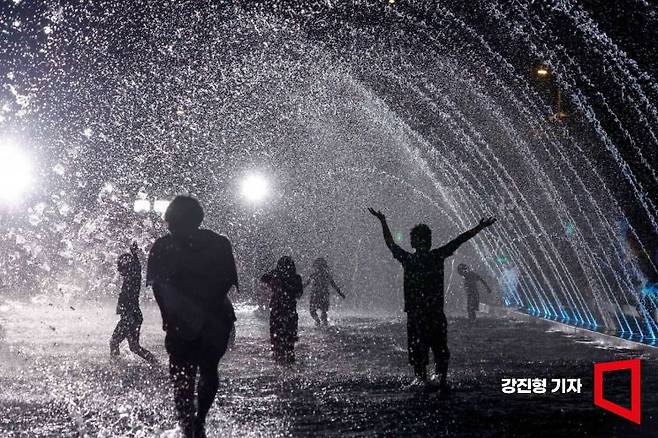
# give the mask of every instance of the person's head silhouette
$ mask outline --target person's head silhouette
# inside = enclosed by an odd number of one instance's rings
[[[324,270],[328,270],[328,265],[327,261],[324,258],[320,257],[314,260],[313,265],[312,265],[314,269],[320,271]]]
[[[432,241],[431,229],[425,224],[418,224],[411,230],[410,237],[410,241],[412,248],[418,251],[427,251],[431,249]]]
[[[463,263],[460,263],[458,266],[458,273],[463,276],[467,274],[469,271],[469,266]]]
[[[194,197],[179,195],[171,202],[166,211],[164,218],[167,223],[169,231],[175,235],[185,235],[191,233],[200,227],[204,217],[204,212],[199,202]]]
[[[295,264],[293,260],[290,256],[283,256],[278,260],[277,265],[277,269],[283,276],[287,276],[289,277],[293,276],[296,272],[296,268]]]
[[[133,256],[128,253],[124,253],[119,256],[117,260],[117,269],[119,273],[123,276],[127,276],[129,274],[132,267],[133,260]]]

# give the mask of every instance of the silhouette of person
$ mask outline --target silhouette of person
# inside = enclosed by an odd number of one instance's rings
[[[205,421],[219,387],[218,364],[227,348],[235,317],[232,304],[226,295],[232,286],[239,288],[235,261],[231,244],[227,237],[206,229],[199,229],[204,217],[203,209],[196,199],[186,196],[177,196],[170,204],[165,213],[165,217],[170,233],[158,239],[154,244],[149,254],[147,270],[147,283],[153,286],[154,294],[162,315],[163,328],[166,332],[165,346],[169,355],[170,373],[173,382],[175,403],[179,424],[185,437],[205,437]],[[195,395],[195,383],[198,372],[199,378]]]
[[[329,286],[335,289],[338,295],[345,299],[345,296],[332,278],[327,262],[324,258],[316,258],[313,263],[313,267],[314,271],[310,274],[310,278],[303,284],[305,289],[311,282],[313,285],[310,300],[310,314],[315,321],[317,326],[328,324],[327,318],[327,314],[330,304],[330,293]],[[318,317],[317,310],[321,311],[321,317]]]
[[[475,272],[471,271],[467,264],[462,263],[458,265],[458,272],[464,279],[464,290],[467,296],[467,307],[468,319],[472,321],[476,319],[476,313],[479,307],[480,299],[479,292],[477,286],[479,281],[486,289],[491,294],[491,290],[487,283],[477,274]]]
[[[439,248],[432,249],[431,229],[425,224],[416,225],[410,232],[410,243],[415,252],[409,253],[395,243],[383,213],[369,208],[370,213],[380,220],[385,241],[394,258],[402,264],[404,271],[404,310],[407,314],[408,353],[410,362],[418,379],[423,382],[427,381],[427,367],[429,360],[429,349],[433,352],[437,374],[440,380],[439,387],[443,392],[447,392],[447,373],[450,354],[447,343],[447,322],[444,312],[444,260],[452,255],[459,247],[485,228],[495,223],[496,219],[492,218],[482,219],[478,225]]]
[[[143,321],[143,316],[139,304],[139,297],[142,277],[137,244],[133,243],[130,248],[130,253],[121,254],[117,260],[117,269],[123,279],[116,309],[116,313],[120,315],[120,319],[112,335],[110,342],[110,353],[112,358],[119,358],[119,346],[122,341],[127,339],[131,351],[148,362],[153,364],[157,363],[155,356],[150,352],[141,346],[139,342],[141,326]]]
[[[273,355],[276,362],[289,364],[295,362],[294,345],[297,340],[298,322],[298,316],[296,308],[296,301],[302,296],[303,288],[301,276],[297,274],[295,264],[292,258],[288,256],[283,256],[278,261],[275,269],[263,275],[260,280],[268,285],[271,291],[271,296],[269,304],[270,312],[270,337]]]

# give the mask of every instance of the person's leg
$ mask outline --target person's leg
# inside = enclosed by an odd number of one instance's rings
[[[122,316],[114,330],[110,342],[110,353],[112,357],[119,357],[119,346],[122,341],[126,338],[126,322]]]
[[[474,307],[475,306],[469,305],[468,312],[468,318],[470,321],[474,321],[476,318],[476,311]]]
[[[415,376],[421,380],[425,381],[427,377],[428,347],[424,341],[419,322],[415,317],[408,315],[407,320],[408,350],[409,361],[414,369]]]
[[[473,294],[471,290],[470,289],[466,289],[466,303],[468,319],[470,320],[474,319],[474,317]]]
[[[195,394],[194,394],[197,366],[192,363],[185,358],[170,353],[170,374],[174,388],[174,399],[179,423],[183,431],[185,438],[194,438],[194,420],[195,416],[194,405]]]
[[[205,424],[208,413],[215,399],[219,387],[218,366],[218,360],[215,362],[211,361],[205,364],[200,367],[200,375],[197,387],[198,402],[197,413],[195,423],[196,438],[201,438],[205,437]]]
[[[135,320],[130,328],[129,333],[127,337],[130,350],[135,354],[139,356],[148,362],[152,364],[157,363],[157,360],[153,354],[149,351],[141,346],[139,341],[142,321],[140,320]]]
[[[314,320],[317,326],[321,325],[321,321],[317,313],[318,306],[317,305],[316,299],[312,296],[310,302],[310,314]]]
[[[270,336],[271,348],[274,360],[278,362],[281,356],[280,350],[281,338],[281,333],[279,317],[278,313],[271,311],[270,314]]]
[[[324,296],[323,295],[320,304],[321,314],[321,318],[322,324],[326,326],[328,323],[327,314],[329,307],[329,301],[328,290]]]
[[[296,312],[294,313],[290,313],[286,318],[284,330],[281,337],[283,358],[284,363],[290,364],[295,362],[294,345],[297,339],[298,319]]]
[[[295,340],[295,336],[292,331],[291,327],[287,327],[286,331],[282,335],[279,340],[279,362],[283,364],[291,364],[295,362],[294,346]]]
[[[447,328],[447,321],[444,314],[438,320],[433,330],[432,337],[432,346],[436,367],[436,373],[440,379],[440,386],[443,388],[447,388],[447,376],[450,354],[448,347]]]

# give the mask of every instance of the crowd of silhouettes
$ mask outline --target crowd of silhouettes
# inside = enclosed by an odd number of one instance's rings
[[[154,243],[148,255],[146,284],[151,285],[161,314],[178,421],[184,437],[204,438],[206,418],[219,388],[218,364],[235,334],[235,313],[228,295],[230,290],[239,288],[237,271],[231,243],[227,237],[200,227],[204,217],[203,209],[197,200],[188,196],[177,196],[170,204],[164,216],[169,232]],[[447,374],[450,354],[447,341],[447,320],[444,312],[443,267],[445,259],[451,256],[464,243],[495,222],[494,218],[482,219],[478,225],[442,246],[432,249],[431,229],[421,223],[411,230],[411,245],[415,252],[407,252],[395,243],[385,217],[381,212],[368,209],[381,223],[385,243],[404,269],[404,310],[407,314],[408,357],[418,380],[427,384],[427,370],[430,349],[433,353],[439,390],[448,391]],[[304,284],[291,256],[283,256],[278,261],[275,268],[259,277],[269,292],[269,320],[272,356],[277,363],[290,364],[295,363],[295,344],[298,339],[298,323],[297,302],[302,296],[305,287],[311,285],[309,312],[317,325],[327,325],[330,305],[330,289],[345,298],[332,276],[327,261],[320,257],[313,262],[311,274]],[[120,320],[111,339],[111,355],[117,357],[121,340],[127,339],[131,350],[150,362],[156,363],[155,356],[139,345],[139,333],[143,318],[139,306],[141,271],[137,245],[133,244],[130,253],[119,256],[117,267],[123,279],[117,310]],[[460,270],[468,296],[469,317],[478,300],[476,283],[483,280],[460,264]]]

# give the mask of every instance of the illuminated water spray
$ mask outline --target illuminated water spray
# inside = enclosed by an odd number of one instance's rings
[[[0,201],[4,204],[13,204],[19,202],[28,191],[33,183],[32,164],[27,154],[12,143],[8,142],[4,143],[0,142]]]

